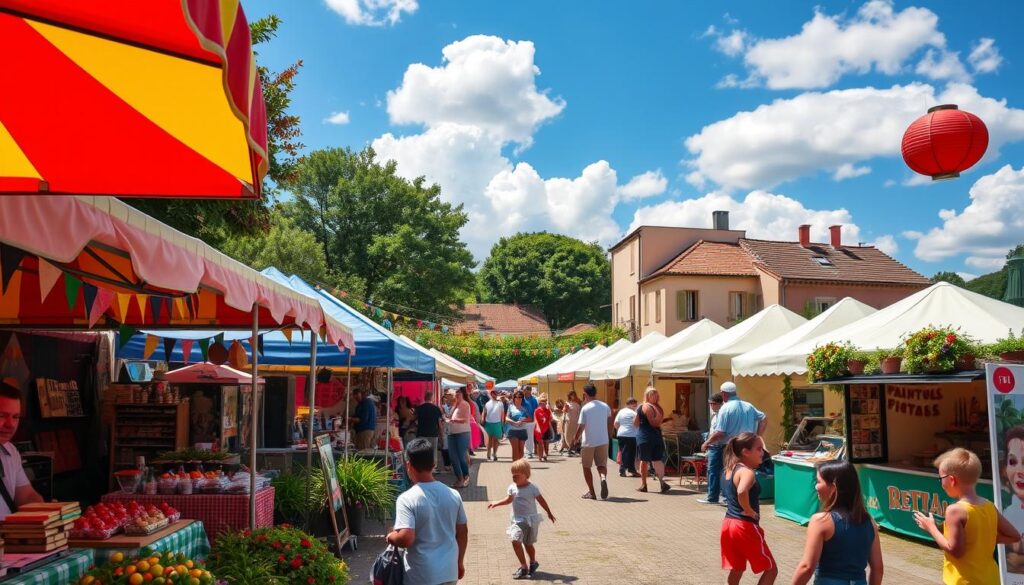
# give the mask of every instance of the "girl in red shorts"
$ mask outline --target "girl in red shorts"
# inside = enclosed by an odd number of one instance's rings
[[[762,439],[754,433],[745,432],[731,439],[725,447],[725,480],[722,485],[722,491],[727,507],[721,530],[720,542],[723,568],[729,571],[728,585],[738,585],[749,563],[752,573],[761,574],[758,585],[771,585],[776,579],[778,572],[777,566],[765,540],[764,533],[759,524],[759,500],[760,488],[756,480],[754,469],[761,464],[764,449]]]

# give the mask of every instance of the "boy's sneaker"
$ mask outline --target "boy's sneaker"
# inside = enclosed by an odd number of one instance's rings
[[[536,573],[537,570],[539,566],[539,562],[534,561],[530,563],[529,568],[529,573],[531,576]]]
[[[699,499],[695,501],[699,504],[714,505],[718,505],[720,502],[717,500]]]
[[[529,569],[523,567],[519,567],[513,574],[513,579],[530,579],[531,575],[530,574]]]

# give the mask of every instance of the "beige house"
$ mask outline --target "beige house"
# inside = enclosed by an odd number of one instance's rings
[[[928,286],[929,280],[872,246],[842,244],[840,225],[830,226],[830,243],[810,242],[810,225],[800,225],[796,241],[759,240],[747,238],[744,230],[729,230],[727,211],[716,211],[713,215],[713,229],[645,226],[639,227],[610,249],[612,269],[612,319],[615,324],[632,331],[636,339],[653,330],[669,336],[705,317],[727,328],[768,305],[777,304],[809,317],[820,313],[848,295],[875,308],[885,307]]]

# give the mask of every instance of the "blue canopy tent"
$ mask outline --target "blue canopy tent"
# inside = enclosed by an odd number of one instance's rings
[[[393,369],[399,369],[433,375],[435,371],[435,360],[433,356],[402,341],[399,337],[334,297],[313,287],[297,276],[287,276],[275,268],[271,267],[261,271],[264,275],[301,293],[318,299],[325,312],[352,329],[355,345],[354,353],[331,346],[319,340],[314,347],[307,332],[295,332],[290,341],[282,331],[269,331],[262,335],[263,342],[260,363],[265,365],[302,366],[310,364],[310,357],[314,355],[317,365],[340,367],[388,367],[388,404],[392,393]],[[117,357],[125,359],[145,359],[145,335],[135,335],[117,351]],[[162,331],[153,333],[165,339],[188,340],[209,339],[218,333],[208,331]],[[225,341],[240,340],[248,349],[250,333],[224,332]],[[166,361],[185,362],[181,343],[176,343]],[[200,349],[194,343],[188,362],[202,361]],[[310,371],[308,391],[312,394],[314,374]],[[159,347],[154,354],[163,357],[164,349]],[[390,425],[390,407],[386,424]],[[346,385],[346,389],[351,387],[350,381]]]

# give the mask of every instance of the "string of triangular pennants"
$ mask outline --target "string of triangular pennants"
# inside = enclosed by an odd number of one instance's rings
[[[149,360],[162,342],[164,361],[170,362],[179,340],[184,363],[189,364],[193,347],[198,346],[203,362],[211,361],[220,365],[235,355],[240,362],[242,357],[248,355],[240,340],[232,340],[230,347],[225,347],[224,333],[219,333],[209,338],[197,339],[180,339],[150,334],[146,334],[142,360]],[[123,348],[138,331],[133,327],[122,325],[119,333],[119,348]],[[264,335],[259,335],[255,345],[260,355],[264,356]],[[216,352],[218,347],[224,349],[224,353],[211,359],[211,351]],[[252,348],[252,337],[247,340]]]
[[[333,295],[354,304],[368,316],[381,321],[381,325],[390,330],[398,323],[404,323],[410,326],[414,326],[419,329],[425,329],[433,331],[439,331],[445,334],[449,333],[449,326],[442,323],[407,316],[355,298],[349,298],[348,292],[340,289],[335,289],[331,291]]]
[[[105,313],[118,323],[122,321],[132,305],[137,307],[144,323],[147,317],[157,324],[164,315],[169,319],[194,319],[199,313],[199,294],[161,295],[149,293],[121,293],[88,283],[41,257],[37,257],[38,267],[39,298],[41,303],[46,302],[56,289],[63,293],[69,312],[74,312],[80,296],[89,328],[93,328]],[[15,247],[0,244],[0,293],[6,295],[10,283],[21,262],[29,254]],[[63,287],[57,287],[58,281],[63,281]]]
[[[589,342],[572,345],[544,348],[477,348],[465,346],[440,344],[432,346],[442,352],[452,354],[460,352],[465,355],[499,356],[504,355],[536,357],[550,355],[555,356],[572,353],[582,349],[597,347],[598,342]],[[604,339],[599,342],[603,345],[608,341]]]

